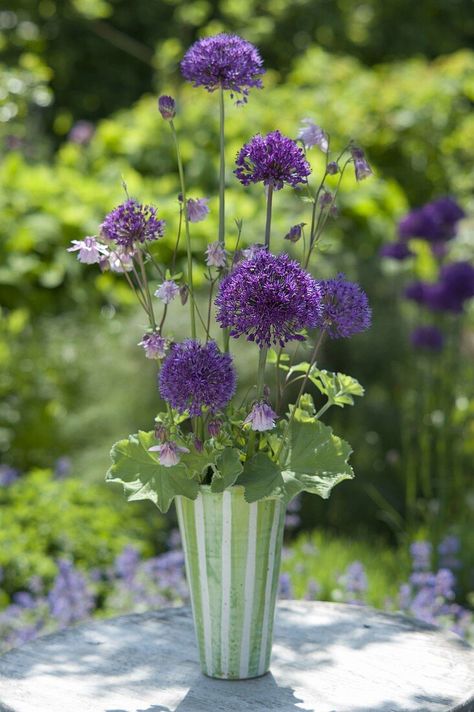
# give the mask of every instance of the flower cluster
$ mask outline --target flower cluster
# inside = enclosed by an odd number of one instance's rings
[[[153,206],[140,204],[135,199],[130,199],[118,206],[107,215],[101,226],[101,236],[125,248],[133,249],[137,243],[151,242],[162,237],[164,233],[165,224],[163,220],[157,218],[157,211]]]
[[[261,88],[262,84],[261,76],[264,72],[262,59],[256,47],[249,42],[236,35],[222,33],[217,35],[199,40],[188,49],[181,63],[181,70],[184,78],[196,86],[203,86],[210,92],[220,88],[246,96],[250,87]]]
[[[276,190],[282,189],[285,183],[293,187],[306,183],[311,170],[303,152],[293,140],[283,135],[278,130],[270,133],[265,136],[257,135],[252,138],[250,142],[244,145],[237,156],[236,163],[237,167],[234,172],[239,180],[244,185],[261,182],[267,186],[271,186]]]
[[[321,292],[317,282],[285,253],[275,256],[264,249],[255,252],[252,257],[239,263],[231,274],[222,280],[215,303],[218,308],[216,319],[222,327],[230,327],[230,336],[237,338],[241,335],[246,335],[248,341],[254,341],[261,347],[273,344],[282,346],[290,340],[305,340],[301,332],[305,329],[314,327],[320,322]]]
[[[366,294],[357,284],[345,280],[344,275],[340,274],[337,278],[320,282],[321,298],[321,306],[318,318],[317,325],[333,339],[350,337],[369,328],[371,323],[371,311]]]
[[[405,296],[409,299],[418,303],[433,311],[443,311],[455,313],[462,313],[465,303],[474,297],[474,266],[467,262],[461,261],[447,264],[441,268],[438,281],[434,283],[423,282],[419,281],[411,283],[405,290]]]
[[[181,413],[189,412],[191,417],[200,416],[205,408],[214,413],[224,408],[233,396],[236,385],[236,377],[231,356],[227,353],[221,353],[215,342],[211,341],[204,345],[192,339],[188,339],[181,343],[174,344],[163,363],[159,380],[160,393],[164,400]]]

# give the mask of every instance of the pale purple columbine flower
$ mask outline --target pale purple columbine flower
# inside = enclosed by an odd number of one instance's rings
[[[67,248],[68,253],[78,251],[77,258],[82,264],[90,264],[99,263],[103,256],[107,256],[109,252],[107,247],[99,242],[98,242],[96,238],[91,236],[88,236],[81,240],[72,240],[72,247]]]
[[[262,401],[254,404],[251,411],[244,421],[244,424],[250,424],[252,430],[261,432],[273,429],[275,426],[275,420],[278,416],[268,404]]]
[[[138,344],[144,348],[146,358],[151,359],[161,359],[165,357],[167,348],[167,340],[157,332],[146,333]]]
[[[350,150],[354,165],[355,171],[355,176],[357,181],[360,181],[374,174],[369,164],[366,159],[364,151],[359,147],[353,146]]]
[[[171,96],[165,95],[161,95],[158,100],[158,109],[163,119],[170,121],[175,117],[176,113],[176,105],[175,101]]]
[[[283,135],[278,130],[269,133],[264,136],[258,134],[242,147],[237,156],[236,163],[237,167],[234,172],[240,182],[244,185],[263,182],[265,186],[271,186],[276,190],[282,189],[285,184],[295,187],[299,184],[307,184],[307,176],[312,172],[301,148],[291,139]]]
[[[246,248],[242,250],[242,254],[244,258],[248,260],[253,258],[256,255],[262,250],[267,251],[267,249],[264,244],[259,243],[255,243]]]
[[[210,341],[202,346],[197,340],[188,339],[180,343],[173,344],[169,354],[163,363],[159,380],[160,393],[163,399],[182,414],[188,411],[191,417],[200,415],[205,407],[213,414],[225,407],[235,393],[236,379],[235,371],[230,354],[220,352],[215,341]]]
[[[322,128],[313,122],[312,119],[306,118],[302,120],[302,125],[297,136],[303,143],[306,149],[309,149],[316,145],[320,148],[322,152],[327,153],[329,149],[329,142],[328,137]]]
[[[112,272],[120,273],[129,272],[133,270],[133,260],[134,252],[130,252],[126,250],[120,249],[110,253],[109,257],[108,262],[110,268]]]
[[[206,218],[210,211],[208,206],[209,198],[203,198],[191,199],[191,198],[187,200],[187,208],[188,220],[192,223],[196,223],[202,221]]]
[[[284,239],[289,241],[295,243],[302,237],[303,231],[303,227],[307,224],[303,222],[291,227],[287,234],[285,235]]]
[[[168,441],[159,445],[153,446],[147,449],[151,452],[159,452],[159,461],[162,466],[167,467],[171,467],[177,465],[181,458],[181,454],[190,452],[188,448],[182,447],[172,441]]]
[[[222,33],[196,41],[187,51],[181,63],[181,70],[184,77],[196,87],[203,86],[210,92],[220,88],[243,95],[245,103],[249,88],[262,88],[262,81],[260,77],[264,72],[262,60],[256,46],[236,35]]]
[[[166,304],[169,304],[180,293],[180,289],[178,285],[172,280],[165,280],[160,286],[153,294]]]
[[[124,203],[118,206],[107,215],[101,226],[101,236],[106,238],[125,248],[133,248],[136,244],[154,241],[161,238],[164,234],[165,222],[157,217],[157,209],[150,205],[143,205],[133,199],[129,199]]]
[[[324,190],[321,194],[319,199],[319,203],[321,207],[326,207],[331,205],[333,201],[334,197],[332,193],[330,191]]]
[[[216,319],[222,328],[230,327],[230,336],[237,338],[244,333],[249,341],[255,341],[261,349],[272,344],[284,346],[286,342],[293,340],[303,341],[305,337],[300,331],[316,326],[320,322],[321,300],[321,291],[319,285],[313,277],[285,253],[276,256],[261,248],[249,259],[240,262],[230,274],[222,280],[215,302],[218,309]]]
[[[226,251],[222,245],[219,241],[215,241],[208,246],[206,250],[206,266],[213,267],[222,268],[226,266]]]
[[[357,283],[346,281],[343,274],[339,274],[336,278],[320,282],[321,294],[321,308],[317,325],[321,329],[325,330],[329,336],[333,339],[350,337],[369,328],[371,323],[371,311],[366,294]]]

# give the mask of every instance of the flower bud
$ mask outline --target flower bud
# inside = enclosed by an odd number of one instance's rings
[[[170,121],[175,117],[176,113],[176,104],[174,99],[171,96],[163,95],[158,98],[158,109],[163,119]]]

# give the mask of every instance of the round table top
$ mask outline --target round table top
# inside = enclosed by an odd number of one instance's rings
[[[232,682],[206,678],[199,670],[190,609],[170,608],[150,613],[131,615],[79,626],[42,638],[0,657],[0,712],[177,712],[269,712],[412,712],[472,712],[474,708],[474,650],[456,637],[402,616],[385,614],[363,607],[317,602],[285,601],[278,605],[271,672],[262,678]]]

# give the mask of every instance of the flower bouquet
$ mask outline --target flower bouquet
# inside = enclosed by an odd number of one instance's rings
[[[305,120],[296,141],[276,131],[251,138],[238,153],[233,174],[242,185],[261,184],[266,196],[266,219],[261,239],[242,250],[243,222],[236,220],[238,237],[229,245],[225,207],[225,95],[245,105],[250,88],[262,88],[263,62],[255,46],[237,36],[222,34],[198,41],[187,52],[180,66],[185,79],[217,95],[220,115],[219,228],[217,239],[210,241],[199,269],[194,264],[192,224],[205,219],[209,211],[206,198],[189,200],[175,119],[177,110],[174,98],[161,95],[157,105],[174,143],[180,182],[179,223],[171,265],[163,265],[159,246],[166,227],[155,208],[129,198],[105,217],[97,236],[74,242],[70,250],[78,252],[78,260],[122,273],[148,317],[149,328],[139,343],[147,358],[157,360],[159,392],[167,408],[158,414],[152,430],[131,435],[113,446],[107,481],[122,484],[129,500],[151,499],[163,513],[175,501],[184,551],[202,669],[208,676],[239,680],[265,674],[269,666],[285,507],[299,492],[306,491],[327,498],[335,484],[354,476],[348,460],[352,448],[320,420],[331,406],[353,405],[354,397],[363,395],[363,387],[352,377],[318,368],[317,357],[324,338],[345,338],[369,328],[370,310],[366,295],[359,286],[341,276],[320,282],[307,271],[328,219],[335,214],[337,190],[348,167],[353,166],[358,181],[372,174],[362,150],[351,142],[338,154],[332,154],[329,136],[310,120]],[[283,251],[271,252],[273,196],[286,186],[303,191],[310,222],[294,225],[284,237],[296,260]],[[248,359],[255,359],[255,383],[240,402],[233,401],[237,379],[231,348],[233,339],[248,339]],[[177,343],[167,322],[168,304],[176,298],[189,308],[189,338]],[[316,145],[325,155],[325,169],[316,189],[311,187],[308,151]],[[207,300],[194,287],[193,269],[204,270],[208,285]],[[310,346],[310,359],[297,362],[297,347],[306,341]],[[311,384],[323,396],[318,409],[305,389]],[[179,246],[183,230],[187,254],[183,266],[178,264]],[[296,402],[288,404],[288,388],[297,388]]]

